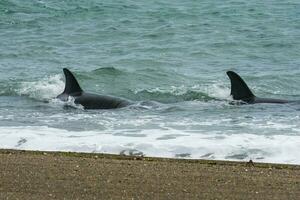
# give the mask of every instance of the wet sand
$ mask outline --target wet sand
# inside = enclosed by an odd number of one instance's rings
[[[104,154],[69,153],[61,152],[48,152],[28,151],[0,150],[0,199],[181,199],[287,199],[300,199],[300,166],[296,165],[266,164],[220,161],[194,160],[171,159],[140,157],[123,156]]]

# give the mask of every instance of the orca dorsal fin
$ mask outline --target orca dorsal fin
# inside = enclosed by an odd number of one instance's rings
[[[230,79],[231,83],[231,94],[234,100],[240,100],[250,103],[253,101],[254,101],[255,96],[251,91],[247,85],[241,77],[236,73],[232,71],[227,71],[227,74]]]
[[[63,69],[63,70],[65,77],[65,88],[63,93],[66,94],[74,94],[81,93],[83,91],[71,71],[70,71],[66,68]]]

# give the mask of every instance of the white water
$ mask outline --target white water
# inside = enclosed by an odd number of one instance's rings
[[[78,132],[46,127],[37,127],[28,126],[24,127],[1,127],[1,135],[0,148],[34,150],[57,151],[94,152],[120,154],[120,153],[162,157],[181,157],[197,159],[246,160],[252,159],[259,162],[300,164],[300,144],[299,146],[300,136],[288,136],[282,135],[270,136],[247,134],[228,134],[212,133],[208,134],[199,132],[196,133],[171,129],[167,130],[143,130],[132,133],[126,130],[118,131],[84,131]]]
[[[47,100],[51,99],[55,97],[62,92],[65,84],[63,80],[62,74],[59,74],[55,75],[46,77],[41,80],[30,82],[22,82],[19,87],[15,90],[17,94],[22,95],[26,95],[32,98],[34,98],[40,100]]]
[[[247,160],[251,159],[257,162],[300,164],[300,132],[299,117],[297,113],[287,119],[282,114],[290,115],[289,110],[296,111],[288,107],[280,107],[279,111],[288,110],[274,117],[272,112],[274,108],[263,105],[247,106],[230,106],[227,101],[230,97],[228,88],[219,83],[208,85],[196,85],[192,87],[181,86],[168,88],[159,88],[149,89],[149,92],[169,93],[175,95],[183,95],[189,91],[193,91],[205,93],[214,98],[222,100],[220,102],[212,101],[208,102],[198,101],[189,101],[170,104],[163,104],[157,107],[149,106],[113,110],[87,111],[80,109],[66,110],[62,107],[66,104],[52,98],[63,90],[64,82],[61,75],[53,75],[34,82],[24,82],[15,90],[18,95],[24,95],[37,100],[50,100],[49,103],[39,103],[42,109],[20,115],[19,108],[15,105],[13,110],[5,109],[0,116],[0,120],[4,121],[0,128],[0,148],[32,150],[91,152],[122,154],[129,154],[161,157],[203,159],[240,160]],[[71,99],[66,105],[72,105]]]

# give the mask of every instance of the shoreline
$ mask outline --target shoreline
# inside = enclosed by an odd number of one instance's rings
[[[131,155],[126,155],[106,153],[92,153],[82,152],[60,151],[51,151],[29,150],[5,149],[0,149],[0,154],[22,154],[43,155],[47,155],[64,156],[69,157],[88,158],[103,159],[128,160],[140,160],[147,161],[170,162],[177,162],[205,164],[214,165],[236,165],[253,166],[261,168],[270,168],[283,169],[300,169],[300,165],[296,164],[276,163],[261,162],[245,161],[223,160],[196,159],[182,158],[172,158],[147,156]]]
[[[0,199],[94,199],[220,199],[297,199],[300,195],[300,165],[243,162],[231,161],[203,160],[147,157],[129,156],[95,153],[60,152],[46,151],[30,151],[22,150],[0,149]]]

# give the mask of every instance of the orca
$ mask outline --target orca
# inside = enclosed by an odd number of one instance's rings
[[[227,74],[231,82],[231,91],[230,95],[232,96],[234,100],[238,100],[243,102],[244,103],[248,104],[263,103],[270,103],[279,104],[290,103],[291,101],[279,99],[264,98],[256,97],[249,88],[242,78],[236,73],[232,71],[227,71]]]
[[[95,94],[86,92],[82,90],[78,82],[72,72],[66,68],[62,68],[65,76],[65,86],[64,90],[61,94],[57,96],[57,98],[63,101],[68,101],[70,97],[74,99],[74,103],[78,105],[82,105],[84,109],[110,109],[121,108],[130,105],[131,103],[130,101],[125,99],[111,96]]]

